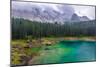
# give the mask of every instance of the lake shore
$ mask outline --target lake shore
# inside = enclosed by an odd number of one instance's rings
[[[40,39],[41,38],[37,39],[32,39],[32,43],[33,45],[38,47],[39,46],[47,44],[55,44],[61,42],[59,41],[67,40],[71,41],[72,40],[76,40],[89,41],[96,41],[96,37],[93,36],[89,37],[85,37],[87,36],[83,37],[44,37]],[[27,40],[23,39],[18,39],[20,40],[12,40],[11,43],[12,45],[16,45],[25,46],[27,44]]]
[[[55,40],[53,41],[58,40],[58,41],[61,40],[78,40],[91,41],[96,41],[96,37],[92,36],[94,37],[91,36],[89,37],[50,37],[40,38],[43,40]]]
[[[12,51],[12,57],[14,57],[14,61],[13,59],[12,64],[22,64],[23,62],[22,61],[18,61],[22,59],[20,56],[31,57],[32,56],[34,60],[34,57],[39,57],[37,56],[41,55],[41,53],[43,53],[47,52],[45,51],[50,49],[47,47],[51,47],[58,46],[59,42],[65,40],[66,41],[70,40],[68,41],[75,40],[90,41],[96,41],[96,37],[44,37],[46,38],[36,39],[32,39],[32,42],[31,43],[32,47],[27,47],[30,45],[30,41],[28,44],[27,40],[23,39],[12,40],[11,42],[12,48],[11,47]],[[30,65],[31,61],[32,60],[27,61],[25,60],[23,61],[26,61],[28,63],[29,62]],[[32,62],[34,61],[33,59]],[[70,45],[69,43],[68,45]],[[68,47],[67,49],[69,49]],[[43,55],[44,58],[44,55],[42,54]],[[55,55],[54,53],[53,55]],[[47,53],[46,54],[47,56]]]

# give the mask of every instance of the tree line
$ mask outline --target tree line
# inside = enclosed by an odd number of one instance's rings
[[[57,22],[52,23],[46,22],[32,21],[26,19],[20,18],[12,18],[11,27],[12,40],[13,39],[24,39],[28,37],[29,36],[31,36],[33,38],[48,37],[57,37],[72,36],[95,36],[96,34],[96,22],[95,20],[87,21],[73,22],[65,22],[62,24],[61,24]]]

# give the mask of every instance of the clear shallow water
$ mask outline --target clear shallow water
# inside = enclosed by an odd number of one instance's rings
[[[95,61],[96,57],[96,42],[94,41],[60,41],[60,42],[54,45],[46,47],[47,48],[49,49],[47,50],[41,50],[40,52],[40,56],[38,58],[38,64],[42,64],[53,63],[58,63],[73,62],[88,61]]]

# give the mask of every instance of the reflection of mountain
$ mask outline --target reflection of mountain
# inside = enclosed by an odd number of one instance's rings
[[[28,6],[24,7],[26,6],[22,7],[23,6],[19,7],[13,7],[12,10],[12,16],[18,18],[22,18],[32,20],[44,22],[53,22],[60,21],[58,22],[72,21],[72,22],[75,21],[88,21],[89,20],[87,16],[83,16],[81,17],[74,13],[74,9],[71,7],[67,5],[68,6],[64,5],[59,5],[61,6],[57,5],[56,8],[58,9],[55,9],[52,7],[45,5],[46,6],[42,5],[41,6],[37,5],[39,6],[35,5],[33,6]]]

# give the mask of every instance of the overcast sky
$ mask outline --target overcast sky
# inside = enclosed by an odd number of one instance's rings
[[[75,13],[76,13],[80,16],[86,16],[90,18],[91,19],[95,19],[95,7],[93,6],[78,6],[74,5],[73,7],[75,11]]]
[[[65,8],[71,9],[73,9],[76,14],[80,16],[86,16],[91,19],[95,19],[95,7],[94,6],[90,6],[76,5],[67,5],[66,3],[66,6],[69,6]],[[27,9],[35,5],[39,6],[39,7],[43,8],[43,6],[47,6],[52,8],[58,11],[60,11],[57,6],[62,5],[60,4],[52,4],[48,3],[50,4],[43,3],[39,3],[27,2],[22,2],[18,1],[20,2],[16,1],[13,1],[12,4],[12,8],[16,8]],[[69,7],[70,7],[71,8],[69,8]]]

